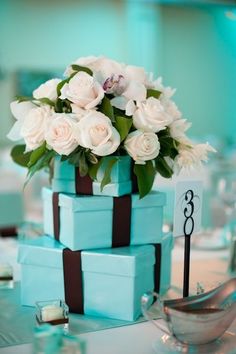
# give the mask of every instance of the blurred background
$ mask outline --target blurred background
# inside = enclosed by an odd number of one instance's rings
[[[219,207],[223,203],[222,194],[226,188],[226,183],[219,182],[226,176],[234,174],[236,155],[236,1],[185,0],[159,1],[135,0],[66,0],[0,0],[0,117],[1,121],[0,138],[0,158],[1,168],[0,187],[3,191],[15,189],[21,192],[25,176],[25,172],[10,162],[9,153],[10,143],[5,136],[14,122],[9,109],[9,104],[16,94],[28,95],[42,82],[54,76],[62,76],[65,67],[71,62],[81,56],[96,55],[104,55],[131,64],[144,66],[146,70],[163,77],[164,85],[176,88],[175,100],[185,118],[193,123],[189,134],[197,140],[208,141],[219,151],[205,170],[197,172],[204,179],[208,197],[203,217],[205,226],[223,224],[225,220]],[[46,178],[41,176],[25,189],[24,195],[27,217],[36,218],[40,210],[40,202],[36,203],[42,184],[47,183]],[[156,183],[161,188],[170,188],[161,180]],[[167,207],[166,218],[171,218],[171,212]],[[210,218],[214,209],[214,221]],[[218,202],[213,202],[216,195]]]

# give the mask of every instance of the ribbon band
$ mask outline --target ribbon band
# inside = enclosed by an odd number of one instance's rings
[[[63,249],[63,263],[64,281],[65,303],[69,306],[70,312],[73,312],[83,314],[84,312],[83,290],[82,267],[81,255],[81,251],[72,251],[66,248],[67,249]]]
[[[54,236],[57,241],[59,241],[60,225],[60,215],[59,198],[59,193],[57,192],[53,192],[52,197],[53,216],[53,220]]]
[[[127,246],[130,244],[131,222],[131,217],[132,203],[131,196],[129,195],[125,195],[125,196],[113,198],[113,209],[112,232],[112,247],[116,247]]]
[[[83,177],[81,177],[78,167],[75,167],[75,191],[77,195],[82,195],[80,194],[89,195],[93,195],[93,189],[92,184],[93,182],[89,175],[87,175]]]

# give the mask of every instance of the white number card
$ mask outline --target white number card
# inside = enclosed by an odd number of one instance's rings
[[[195,232],[200,231],[201,227],[202,202],[203,190],[203,185],[202,181],[192,181],[181,181],[176,184],[175,198],[174,215],[174,219],[173,236],[177,237],[180,236],[191,236]]]

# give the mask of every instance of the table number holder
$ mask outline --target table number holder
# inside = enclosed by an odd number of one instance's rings
[[[190,264],[191,244],[191,237],[194,232],[200,231],[201,225],[202,194],[203,190],[203,186],[201,181],[182,181],[177,183],[176,187],[175,200],[173,236],[178,237],[184,236],[185,240],[184,244],[184,264],[183,287],[183,297],[189,297]]]

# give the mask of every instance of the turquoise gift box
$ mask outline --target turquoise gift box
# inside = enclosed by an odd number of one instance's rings
[[[14,226],[15,227],[20,225],[24,220],[24,206],[22,193],[14,192],[1,192],[0,195],[0,228],[5,228]]]
[[[59,211],[60,227],[59,238],[60,242],[72,250],[104,248],[112,246],[113,220],[113,199],[117,198],[105,196],[78,196],[60,193],[59,196],[59,203],[60,213]],[[153,192],[148,194],[145,198],[140,199],[138,194],[131,194],[131,200],[130,243],[132,245],[136,245],[160,242],[162,237],[163,209],[165,202],[165,193]],[[54,237],[53,208],[53,191],[47,188],[43,188],[44,230],[45,234]]]
[[[129,156],[121,156],[117,157],[117,162],[113,165],[111,173],[111,179],[110,183],[101,190],[101,182],[104,176],[105,170],[109,162],[114,156],[104,158],[99,168],[97,173],[97,177],[96,181],[92,182],[92,195],[115,196],[120,196],[130,194],[132,190],[131,173],[131,160]],[[76,185],[75,181],[76,175],[75,170],[75,166],[71,164],[66,161],[62,162],[58,156],[54,162],[54,173],[52,181],[52,189],[54,192],[71,193],[73,194],[76,193]]]
[[[84,313],[88,315],[132,321],[138,318],[141,314],[141,296],[147,291],[154,289],[154,263],[159,260],[155,260],[155,249],[153,245],[145,245],[143,246],[133,246],[110,249],[105,249],[86,251],[81,252],[82,274],[84,305]],[[36,239],[23,241],[19,246],[18,260],[21,265],[21,299],[22,305],[34,306],[36,301],[45,301],[55,299],[60,299],[65,300],[64,285],[63,260],[63,246],[58,242],[47,236],[43,236]],[[173,245],[173,239],[171,234],[167,234],[162,238],[161,247],[160,294],[164,294],[168,289],[170,285],[171,269],[171,252]]]

